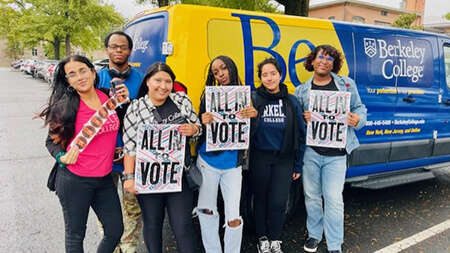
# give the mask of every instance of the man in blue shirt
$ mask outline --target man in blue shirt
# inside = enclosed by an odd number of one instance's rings
[[[111,85],[111,81],[116,81],[125,84],[129,92],[130,101],[137,98],[140,85],[143,78],[141,74],[129,66],[128,59],[131,53],[133,46],[133,42],[130,36],[120,31],[116,31],[107,35],[104,42],[106,51],[109,58],[109,62],[108,66],[100,70],[98,73],[100,79],[98,88],[103,89],[110,89],[110,95],[112,95]],[[124,233],[119,244],[121,252],[125,253],[132,252],[136,252],[136,248],[139,241],[142,228],[142,220],[141,211],[135,195],[122,190],[123,198]],[[123,164],[123,155],[122,151],[123,145],[122,137],[123,123],[123,118],[129,104],[125,104],[116,109],[120,122],[121,122],[116,144],[116,154],[114,158],[113,169],[112,174],[116,184],[121,177],[124,169]],[[117,253],[120,250],[116,248]]]

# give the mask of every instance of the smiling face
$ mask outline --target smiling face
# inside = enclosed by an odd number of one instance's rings
[[[171,92],[173,88],[173,81],[171,77],[167,72],[163,71],[159,71],[154,74],[154,75],[147,79],[147,85],[149,90],[148,93],[149,97],[154,105],[157,106],[162,105],[165,101]]]
[[[279,86],[281,78],[281,75],[273,64],[269,63],[268,63],[261,67],[261,80],[263,85],[269,93],[278,93],[280,90],[280,86]]]
[[[85,93],[89,92],[94,88],[95,70],[91,69],[84,63],[77,61],[72,60],[64,65],[64,71],[66,75],[66,79],[70,86],[71,86],[79,93]]]
[[[110,38],[108,42],[108,47],[106,48],[106,52],[109,58],[110,62],[111,63],[120,67],[126,64],[128,64],[128,57],[129,57],[131,53],[131,49],[129,47],[128,41],[126,37],[122,35],[117,34],[113,34]]]
[[[226,85],[230,84],[230,75],[229,70],[225,63],[220,59],[217,59],[213,61],[211,65],[211,70],[215,78],[219,83],[221,85]]]
[[[322,49],[317,53],[316,57],[312,63],[314,70],[315,75],[322,76],[322,77],[330,75],[330,73],[333,68],[334,58],[329,55],[328,53],[324,53]]]

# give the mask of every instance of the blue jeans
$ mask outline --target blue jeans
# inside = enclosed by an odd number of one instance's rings
[[[206,253],[221,253],[222,251],[219,236],[219,215],[217,211],[217,198],[219,184],[223,196],[225,207],[225,218],[224,253],[239,253],[241,245],[242,237],[243,222],[240,216],[240,201],[242,181],[242,171],[241,167],[223,170],[214,168],[201,158],[200,154],[197,160],[197,164],[202,174],[203,180],[199,191],[199,195],[197,211],[201,227],[203,245],[204,245]],[[227,222],[239,219],[241,223],[238,227],[230,227]],[[213,214],[206,214],[202,211],[206,209],[211,210]]]
[[[307,211],[307,228],[309,237],[321,240],[324,231],[328,250],[340,250],[343,242],[344,230],[344,205],[342,193],[345,181],[346,167],[346,156],[324,156],[317,153],[310,147],[307,146],[304,157],[304,163],[302,177],[304,190],[306,211]],[[323,197],[324,207],[323,209],[322,198]]]
[[[60,201],[62,207],[65,224],[65,248],[67,253],[82,253],[87,221],[90,207],[92,208],[103,225],[104,231],[104,235],[97,249],[97,253],[112,253],[119,242],[123,232],[123,224],[121,208],[117,190],[114,185],[111,175],[109,174],[103,177],[82,177],[74,174],[67,169],[60,167],[57,174],[56,187],[56,193]]]

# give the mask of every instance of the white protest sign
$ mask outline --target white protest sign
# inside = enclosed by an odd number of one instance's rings
[[[214,117],[214,123],[207,125],[206,142],[206,151],[247,149],[249,147],[250,127],[250,119],[243,117],[238,113],[240,110],[250,106],[250,86],[211,86],[206,88],[205,93],[206,111],[212,113]]]
[[[326,147],[331,148],[345,148],[346,142],[346,138],[348,127],[347,118],[347,114],[350,110],[350,102],[351,94],[347,92],[327,91],[311,90],[310,95],[309,110],[311,113],[311,121],[308,122],[307,133],[307,145],[310,146]]]
[[[180,125],[172,124],[151,124],[147,125],[140,125],[138,129],[137,142],[137,149],[135,171],[135,189],[140,193],[158,193],[181,192],[182,188],[182,177],[184,165],[186,137],[181,135],[177,130]]]

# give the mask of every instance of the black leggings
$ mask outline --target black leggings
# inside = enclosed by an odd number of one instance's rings
[[[143,235],[147,250],[150,253],[162,253],[162,232],[166,206],[169,217],[169,222],[177,242],[179,252],[186,253],[195,253],[197,250],[195,233],[192,221],[193,197],[193,193],[187,185],[187,181],[183,175],[182,192],[172,193],[146,194],[142,194],[136,195],[143,214]]]
[[[254,195],[253,206],[253,210],[256,230],[258,237],[267,236],[269,240],[281,240],[282,236],[282,229],[284,224],[286,205],[292,181],[294,162],[294,154],[280,155],[273,151],[268,151],[252,149],[250,157],[250,178],[252,186],[252,190]]]
[[[123,224],[121,208],[118,194],[110,174],[104,177],[82,177],[74,174],[65,168],[59,168],[57,173],[56,188],[56,193],[59,198],[62,207],[65,224],[65,248],[67,253],[83,253],[83,241],[85,236],[87,220],[88,220],[89,209],[91,206],[104,228],[104,235],[97,249],[97,253],[112,253],[119,242],[123,232]]]

